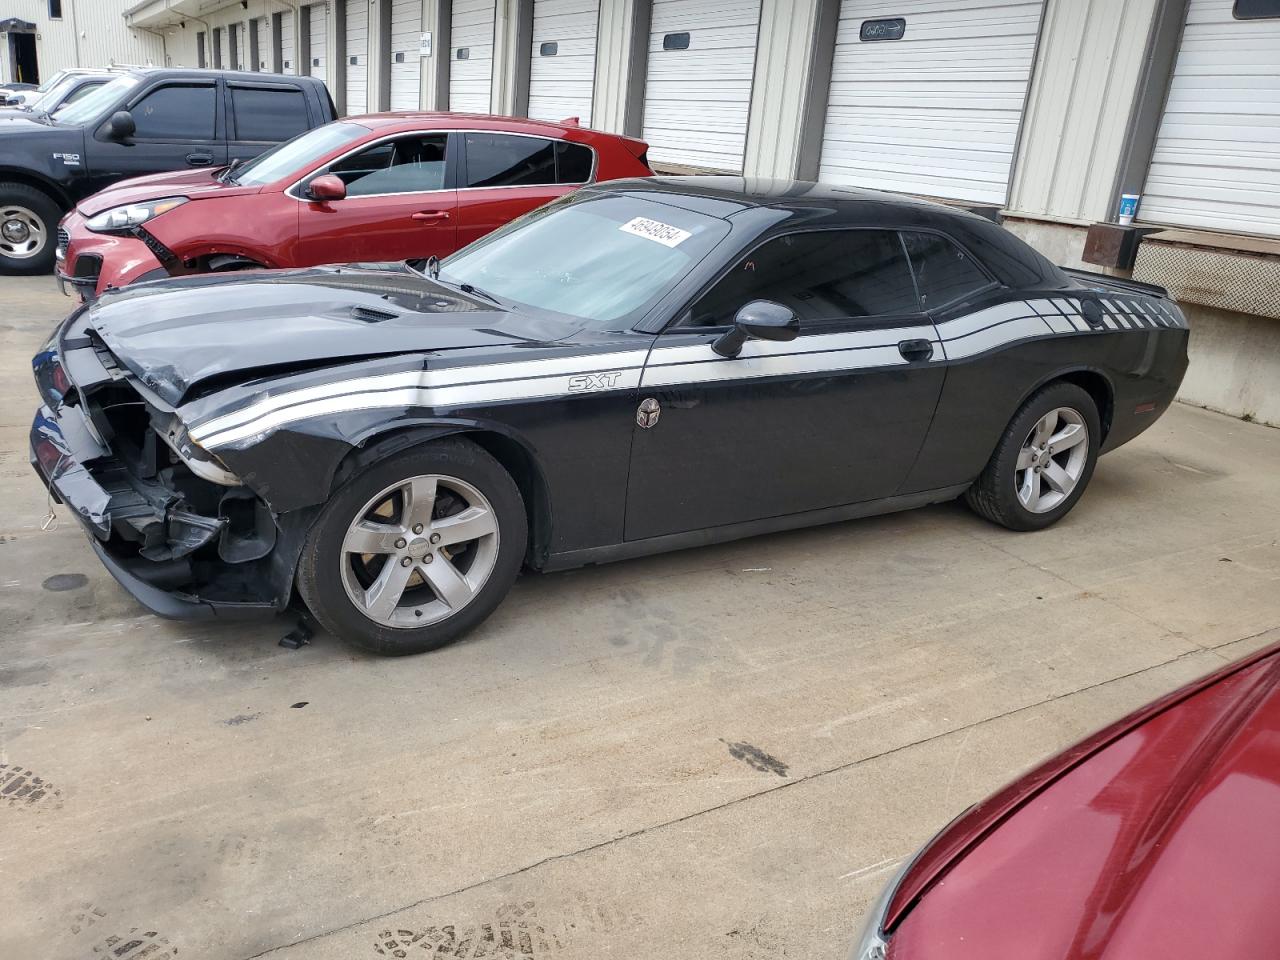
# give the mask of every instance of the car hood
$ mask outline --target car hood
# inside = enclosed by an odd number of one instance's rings
[[[278,372],[389,355],[488,347],[544,345],[569,337],[581,326],[557,318],[507,311],[428,279],[402,265],[349,266],[202,276],[135,285],[104,295],[92,308],[88,321],[117,359],[168,403],[177,404],[197,385],[216,377],[221,385]]]
[[[890,960],[1108,960],[1133,957],[1257,956],[1262,945],[1280,944],[1280,914],[1271,903],[1280,884],[1280,647],[1274,647],[1141,711],[1140,721],[1105,732],[1110,737],[1029,796],[1001,821],[976,836],[971,813],[939,836],[944,847],[959,836],[970,844],[914,894],[914,905],[898,904],[895,928],[891,920]],[[910,889],[914,867],[902,881]]]
[[[248,187],[222,183],[215,178],[219,170],[200,169],[159,173],[123,180],[79,202],[77,209],[83,216],[92,216],[115,207],[175,196],[200,199],[212,196],[227,197],[260,193],[261,187]]]

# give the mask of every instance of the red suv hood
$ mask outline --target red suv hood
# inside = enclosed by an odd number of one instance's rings
[[[1139,957],[1180,958],[1280,956],[1280,913],[1272,904],[1280,884],[1280,646],[1274,647],[1156,702],[1048,763],[960,818],[923,852],[898,888],[886,917],[890,960],[1116,960]]]
[[[260,187],[246,187],[222,183],[214,178],[220,168],[159,173],[123,180],[81,201],[77,209],[83,216],[92,216],[114,207],[174,196],[180,196],[196,199],[204,196],[215,195],[228,197],[260,192]]]

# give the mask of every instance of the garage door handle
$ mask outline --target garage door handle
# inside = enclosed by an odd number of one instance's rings
[[[900,353],[907,362],[924,361],[931,359],[933,352],[933,345],[931,341],[923,339],[912,339],[899,342],[898,346]]]
[[[193,153],[186,156],[186,160],[189,165],[198,166],[202,166],[211,165],[213,161],[213,156],[209,153]]]
[[[449,213],[446,211],[419,211],[411,215],[412,220],[424,222],[436,222],[449,219]]]

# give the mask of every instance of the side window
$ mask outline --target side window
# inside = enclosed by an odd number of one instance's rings
[[[939,307],[972,293],[990,283],[989,278],[958,245],[944,237],[932,234],[905,232],[903,238],[907,247],[923,304],[926,309]]]
[[[306,102],[302,91],[296,87],[280,86],[270,88],[236,86],[228,87],[231,97],[236,140],[276,143],[289,139],[309,128]]]
[[[331,165],[327,172],[338,175],[346,184],[349,197],[387,194],[410,193],[437,190],[444,188],[447,133],[409,136],[378,144]]]
[[[217,91],[213,85],[165,85],[146,94],[130,108],[136,126],[135,139],[213,140],[215,136],[215,114],[217,103]]]
[[[591,177],[594,160],[594,153],[589,147],[565,141],[557,141],[555,145],[556,165],[556,182],[560,184],[578,184],[588,182]]]
[[[526,185],[551,185],[557,183],[555,154],[553,141],[537,137],[484,133],[467,133],[466,138],[467,187],[483,187]]]
[[[93,91],[103,84],[100,83],[83,83],[61,101],[60,107],[72,104]]]
[[[738,309],[757,298],[774,301],[791,308],[802,323],[916,313],[920,310],[907,260],[896,232],[887,230],[840,230],[792,234],[769,240],[742,259],[710,290],[695,303],[685,326],[720,326],[730,324]]]

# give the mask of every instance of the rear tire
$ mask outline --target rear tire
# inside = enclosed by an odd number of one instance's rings
[[[1072,383],[1058,382],[1046,386],[1027,400],[1011,421],[986,467],[963,496],[970,508],[986,519],[1012,530],[1027,531],[1044,529],[1064,517],[1081,498],[1095,468],[1101,439],[1100,421],[1096,403],[1086,391]]]
[[[417,446],[363,468],[334,493],[309,533],[300,558],[297,581],[302,598],[319,623],[342,640],[378,655],[399,656],[434,650],[457,639],[488,617],[508,592],[522,564],[527,542],[527,519],[519,489],[504,468],[482,448],[462,438],[446,438]]]
[[[0,184],[0,272],[12,274],[38,274],[51,272],[54,266],[57,227],[62,215],[58,205],[43,192],[26,184],[6,182]]]

